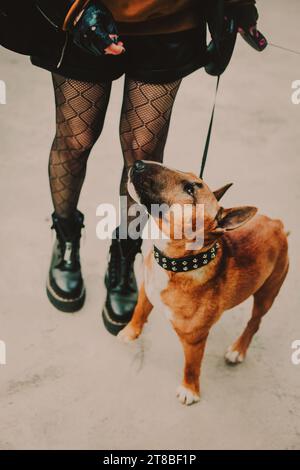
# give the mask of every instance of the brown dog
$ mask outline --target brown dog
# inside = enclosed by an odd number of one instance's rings
[[[166,204],[192,205],[193,209],[188,223],[194,225],[199,203],[204,205],[204,244],[199,250],[187,251],[187,241],[184,237],[180,240],[172,237],[177,220],[173,217],[171,225],[171,237],[167,240],[157,241],[144,260],[144,281],[140,288],[138,302],[132,320],[119,334],[120,339],[128,342],[138,338],[147,319],[154,305],[160,304],[167,314],[183,346],[185,358],[185,364],[183,381],[177,392],[180,402],[189,405],[199,400],[199,380],[201,364],[209,331],[225,310],[232,309],[253,294],[254,304],[251,318],[242,334],[227,351],[225,358],[229,363],[236,364],[243,361],[253,336],[257,332],[262,318],[271,307],[280,289],[287,274],[289,265],[287,237],[281,221],[271,219],[262,215],[256,215],[257,209],[253,207],[241,207],[230,209],[223,209],[218,202],[231,185],[230,184],[213,193],[204,182],[193,174],[172,170],[154,162],[142,162],[130,170],[128,188],[133,198],[146,206],[149,212],[153,203]],[[163,216],[154,216],[159,227],[163,231]]]

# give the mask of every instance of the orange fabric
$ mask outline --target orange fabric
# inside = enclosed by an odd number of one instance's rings
[[[199,23],[200,19],[199,4],[203,3],[210,0],[101,0],[111,12],[117,23],[120,34],[158,34],[182,31],[196,27]],[[76,0],[70,9],[64,22],[63,30],[67,30],[90,0]],[[224,0],[229,4],[239,3],[244,4],[255,4],[255,0]]]
[[[165,17],[179,12],[183,12],[196,4],[195,0],[102,0],[102,3],[106,5],[112,13],[116,21],[125,22],[142,22],[157,18]]]
[[[201,10],[201,6],[209,5],[210,0],[101,0],[112,13],[118,25],[119,32],[122,34],[157,34],[174,32],[178,32],[196,27],[200,22]],[[225,0],[228,4],[232,3],[247,4],[255,4],[255,0]]]
[[[155,34],[179,31],[190,29],[197,26],[199,22],[196,10],[200,0],[101,0],[112,13],[118,25],[119,32],[122,34]]]

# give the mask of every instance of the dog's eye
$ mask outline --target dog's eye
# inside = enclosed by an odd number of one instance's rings
[[[194,192],[195,184],[193,183],[189,183],[189,182],[184,184],[184,191],[191,196],[194,196]]]

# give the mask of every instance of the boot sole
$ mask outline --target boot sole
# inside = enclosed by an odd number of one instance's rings
[[[57,309],[65,313],[74,313],[78,311],[83,307],[85,301],[86,293],[84,285],[83,287],[80,296],[74,299],[65,299],[59,296],[53,289],[50,284],[48,279],[46,288],[47,296],[51,304]]]
[[[114,336],[117,336],[120,331],[124,329],[129,322],[123,323],[125,322],[118,322],[114,320],[111,318],[107,309],[105,305],[103,308],[102,315],[103,322],[105,327],[108,332]]]

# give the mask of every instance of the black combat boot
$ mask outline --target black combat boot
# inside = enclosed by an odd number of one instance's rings
[[[136,254],[141,251],[142,240],[123,239],[114,238],[110,248],[110,257],[105,279],[105,283],[107,290],[107,295],[102,314],[105,327],[111,334],[116,335],[128,324],[132,317],[133,312],[137,302],[138,292],[136,280],[133,267]],[[116,234],[119,233],[117,228]]]
[[[53,213],[52,217],[53,223],[52,227],[56,232],[56,239],[53,250],[47,285],[47,294],[50,301],[56,308],[64,312],[72,313],[77,311],[82,308],[85,298],[85,289],[81,273],[80,256],[79,252],[80,246],[81,230],[84,226],[84,217],[81,212],[76,211],[73,216],[67,219],[62,218]]]

